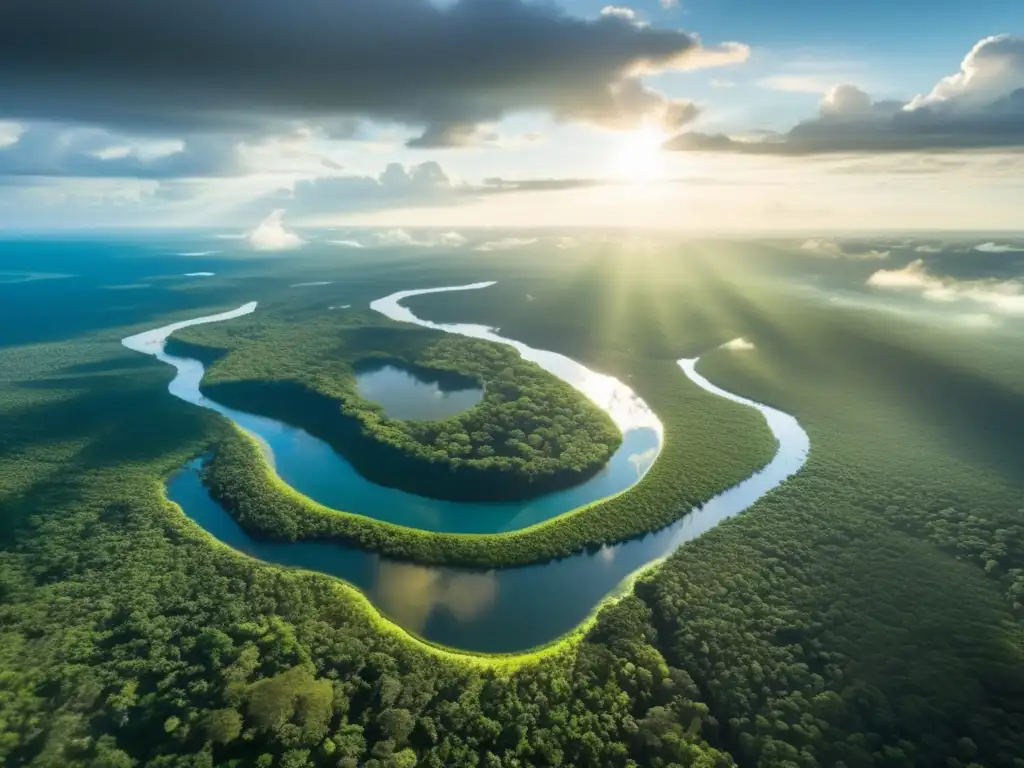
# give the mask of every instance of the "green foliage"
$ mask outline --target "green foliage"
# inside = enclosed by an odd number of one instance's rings
[[[266,732],[274,733],[283,741],[293,741],[298,744],[319,743],[325,737],[332,712],[333,690],[328,680],[317,680],[314,675],[314,669],[308,665],[300,665],[267,679],[261,680],[250,686],[245,695],[247,716],[255,727]]]
[[[587,257],[556,264],[518,265],[502,298],[466,296],[440,312],[501,326],[506,334],[572,353],[632,380],[660,414],[673,414],[659,390],[694,400],[670,430],[666,451],[692,442],[667,465],[721,481],[738,454],[717,464],[718,447],[741,446],[750,425],[736,410],[718,410],[669,376],[672,357],[696,353],[741,333],[755,341],[755,352],[708,354],[700,370],[716,383],[795,412],[812,435],[812,457],[804,472],[752,509],[686,546],[618,603],[607,607],[582,642],[515,671],[486,670],[379,630],[360,601],[328,579],[271,567],[213,545],[161,497],[162,478],[220,437],[221,420],[166,396],[168,370],[118,347],[125,328],[63,342],[0,349],[0,763],[11,766],[318,766],[557,766],[626,768],[683,766],[1020,768],[1024,747],[1024,639],[1020,630],[1022,364],[1018,337],[996,344],[911,323],[901,316],[848,312],[761,284],[745,293],[742,275],[719,281],[722,251],[708,245],[707,260],[691,252],[634,281],[635,259],[614,273]],[[392,288],[346,264],[346,279],[366,282],[368,298],[412,283],[406,270]],[[236,717],[242,716],[242,732],[228,742],[211,740],[209,724],[230,736]],[[260,702],[267,690],[282,692],[282,709]],[[429,283],[439,284],[448,274],[431,258]],[[602,326],[602,311],[619,319]]]
[[[416,562],[488,566],[531,563],[564,556],[581,549],[623,540],[661,528],[675,521],[681,514],[741,480],[770,460],[775,444],[759,413],[705,392],[685,378],[674,361],[631,359],[619,361],[620,372],[654,409],[665,427],[665,441],[661,455],[641,481],[626,493],[596,503],[529,528],[501,534],[474,535],[427,533],[326,508],[295,492],[276,479],[255,442],[238,430],[227,429],[217,444],[216,453],[204,470],[204,481],[214,495],[252,535],[288,540],[333,539]]]
[[[484,500],[526,498],[575,484],[599,471],[621,442],[621,435],[607,414],[566,383],[523,358],[507,345],[450,336],[439,331],[396,325],[370,312],[339,327],[314,316],[298,328],[290,316],[268,311],[220,325],[190,327],[171,340],[170,351],[194,356],[211,365],[202,385],[204,394],[226,405],[282,419],[324,439],[349,459],[360,473],[375,482],[441,498]],[[381,406],[361,397],[356,386],[356,371],[388,361],[411,370],[423,378],[482,386],[485,395],[479,404],[446,420],[408,421],[389,418]]]
[[[204,718],[202,726],[208,739],[213,743],[222,744],[228,744],[237,739],[242,730],[242,717],[234,708],[224,708],[209,712]]]

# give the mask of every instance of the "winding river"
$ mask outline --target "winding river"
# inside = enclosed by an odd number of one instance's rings
[[[572,630],[630,575],[663,559],[674,549],[748,507],[804,466],[810,439],[792,416],[718,388],[696,372],[697,358],[678,361],[683,374],[709,392],[760,411],[778,442],[778,452],[766,467],[655,534],[542,564],[485,571],[409,564],[343,545],[323,542],[278,543],[253,539],[211,498],[199,479],[200,460],[192,461],[167,483],[167,495],[194,521],[223,543],[267,562],[322,572],[354,584],[391,620],[428,640],[474,652],[515,652],[546,643]],[[473,505],[427,499],[369,483],[327,445],[288,424],[224,407],[198,392],[204,370],[200,361],[168,355],[163,346],[170,333],[191,325],[224,321],[255,311],[255,301],[225,313],[175,323],[122,340],[124,345],[174,366],[178,372],[168,389],[183,400],[219,411],[256,436],[271,454],[280,477],[300,491],[329,506],[429,530],[483,533],[519,529],[634,485],[655,459],[662,444],[662,426],[649,407],[622,382],[592,371],[569,358],[506,339],[485,325],[437,324],[418,318],[400,302],[415,295],[444,291],[484,289],[494,283],[479,283],[460,287],[399,292],[371,303],[371,307],[392,319],[448,332],[513,345],[521,354],[574,386],[607,411],[624,434],[623,445],[604,471],[578,487],[526,502]]]
[[[472,503],[427,498],[376,484],[360,475],[351,464],[325,442],[285,422],[227,407],[203,395],[198,388],[205,369],[199,361],[167,354],[163,349],[166,338],[173,332],[189,326],[231,319],[255,311],[254,302],[227,313],[180,322],[124,339],[124,346],[152,355],[176,368],[179,374],[169,387],[172,395],[220,413],[258,437],[280,478],[299,492],[325,506],[416,529],[449,533],[496,533],[524,528],[625,490],[635,484],[653,463],[661,448],[663,427],[651,408],[626,385],[609,376],[593,372],[570,358],[502,338],[487,326],[463,324],[439,325],[415,317],[400,301],[411,296],[447,290],[468,290],[489,287],[491,282],[459,287],[400,292],[371,303],[372,308],[393,320],[413,323],[440,331],[513,345],[521,355],[571,384],[608,413],[624,435],[621,444],[604,467],[590,479],[575,486],[526,501]]]

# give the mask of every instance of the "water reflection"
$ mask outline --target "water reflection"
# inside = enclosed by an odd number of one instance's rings
[[[481,401],[484,395],[483,389],[471,383],[459,383],[461,376],[429,378],[425,373],[405,369],[392,364],[380,364],[357,371],[356,378],[357,389],[361,397],[380,404],[388,417],[403,420],[439,420],[449,418],[467,410]]]
[[[500,336],[495,329],[476,324],[441,324],[421,319],[400,303],[404,299],[427,294],[484,289],[497,284],[492,281],[459,286],[401,291],[370,303],[371,308],[396,321],[412,323],[425,327],[459,335],[487,340],[512,346],[527,360],[533,362],[567,382],[608,413],[623,433],[634,429],[647,428],[656,431],[660,445],[663,428],[661,422],[647,404],[627,386],[613,377],[592,371],[574,360],[558,353],[533,348],[523,343]]]
[[[499,582],[494,572],[454,571],[380,559],[374,593],[380,609],[405,628],[422,635],[432,613],[437,610],[448,611],[458,622],[469,623],[489,611],[498,594]]]

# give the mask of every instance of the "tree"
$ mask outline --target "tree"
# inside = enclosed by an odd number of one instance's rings
[[[227,744],[235,740],[241,733],[243,721],[239,712],[232,708],[225,708],[211,711],[204,717],[202,727],[207,737],[212,743]]]

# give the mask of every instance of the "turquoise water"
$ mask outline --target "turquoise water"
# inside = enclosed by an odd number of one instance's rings
[[[659,532],[630,541],[531,566],[482,570],[412,565],[343,545],[323,542],[278,543],[254,540],[209,495],[198,477],[199,459],[183,468],[167,483],[167,495],[194,521],[226,545],[267,562],[317,571],[345,580],[362,590],[380,611],[401,626],[429,640],[461,649],[484,652],[515,652],[548,642],[572,630],[632,573],[656,563],[681,545],[750,506],[804,465],[809,448],[809,439],[794,417],[720,389],[698,374],[695,359],[679,361],[682,375],[711,393],[759,410],[778,441],[779,449],[771,464]],[[325,454],[336,456],[326,445],[306,442],[293,427],[221,407],[197,394],[203,368],[197,361],[170,357],[163,352],[163,339],[179,325],[124,339],[125,346],[153,355],[175,366],[179,372],[169,388],[172,393],[223,413],[267,440],[278,463],[285,456],[289,464],[303,452],[288,450],[297,443],[310,450],[310,472],[326,487],[353,482],[351,476],[325,477],[315,461],[329,461]],[[637,437],[650,436],[645,458],[631,465],[634,479],[654,460],[661,443],[660,423],[627,387],[594,373],[588,380],[585,368],[563,356],[525,348],[532,357],[555,356],[547,362],[564,378],[600,403],[624,429],[624,444]],[[528,520],[533,502],[505,505],[451,504],[460,516],[485,516],[489,525]],[[415,322],[451,332],[500,339],[494,331],[476,326],[437,326],[415,318]],[[255,302],[224,314],[185,322],[190,323],[223,321],[255,310]],[[375,309],[393,302],[389,316],[401,315],[400,299],[418,292],[405,292],[374,303]],[[383,488],[393,504],[434,502]],[[375,518],[398,512],[410,519],[422,519],[422,509],[377,510]],[[561,494],[552,494],[536,503],[543,503]],[[626,449],[633,456],[639,445]],[[487,287],[481,283],[464,289]]]
[[[172,324],[125,339],[123,343],[131,349],[151,355],[177,368],[178,374],[168,388],[175,396],[225,415],[258,438],[280,478],[300,492],[325,506],[417,529],[451,533],[491,533],[517,530],[549,519],[624,490],[636,483],[656,459],[661,445],[661,425],[648,406],[627,387],[611,377],[596,373],[563,356],[510,342],[524,355],[574,385],[608,412],[624,432],[621,445],[599,472],[579,485],[530,500],[509,502],[461,502],[429,498],[378,485],[362,477],[344,457],[334,451],[328,444],[301,429],[276,420],[223,406],[203,395],[198,388],[205,369],[199,361],[165,353],[164,340],[176,330],[192,325],[227,320],[257,311],[255,301],[228,313]],[[436,326],[402,314],[404,307],[391,308],[380,301],[373,306],[388,316],[454,333],[506,343],[502,338],[483,326]]]
[[[416,421],[445,419],[459,414],[473,407],[483,399],[484,391],[481,387],[472,385],[454,386],[445,380],[430,380],[422,373],[405,369],[392,364],[383,364],[357,372],[356,377],[357,390],[363,398],[380,404],[389,418]]]

